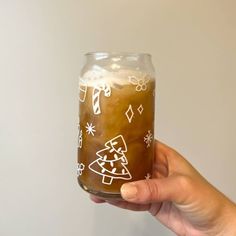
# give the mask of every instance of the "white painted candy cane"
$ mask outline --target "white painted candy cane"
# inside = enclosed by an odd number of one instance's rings
[[[100,102],[100,94],[103,90],[106,97],[110,97],[111,93],[111,89],[110,85],[108,85],[104,83],[101,84],[99,84],[94,87],[93,92],[92,98],[93,100],[93,108],[94,114],[99,114],[101,113]]]

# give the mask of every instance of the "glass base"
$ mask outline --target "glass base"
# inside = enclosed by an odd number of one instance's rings
[[[107,200],[111,199],[116,200],[122,200],[121,194],[120,193],[116,193],[102,192],[93,190],[86,187],[86,185],[85,185],[78,180],[78,182],[81,188],[87,192],[91,194],[96,196],[101,199]]]

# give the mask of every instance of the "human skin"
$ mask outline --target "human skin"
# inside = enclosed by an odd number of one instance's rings
[[[152,179],[144,180],[123,184],[121,188],[121,193],[123,200],[118,201],[110,200],[105,201],[92,195],[90,196],[93,201],[97,203],[102,203],[107,202],[115,206],[129,210],[140,211],[148,211],[159,221],[178,235],[183,236],[230,236],[236,235],[236,205],[222,193],[213,186],[204,178],[200,174],[188,161],[177,152],[163,143],[155,141],[155,156],[153,168]]]

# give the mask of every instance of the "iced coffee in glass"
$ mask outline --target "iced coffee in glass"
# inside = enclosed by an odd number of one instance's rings
[[[88,192],[103,198],[120,198],[120,189],[121,185],[127,182],[151,178],[153,157],[154,155],[154,126],[155,94],[155,80],[154,71],[150,54],[122,53],[114,53],[99,52],[86,54],[86,62],[81,72],[79,80],[79,108],[78,131],[78,160],[77,169],[78,181],[81,187]]]

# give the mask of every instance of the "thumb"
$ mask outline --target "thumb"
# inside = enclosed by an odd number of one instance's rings
[[[178,203],[183,202],[186,198],[191,186],[189,183],[188,178],[184,176],[172,176],[160,179],[156,179],[142,180],[123,184],[121,188],[121,194],[123,199],[129,202],[140,204],[146,204],[155,202],[172,201]]]

